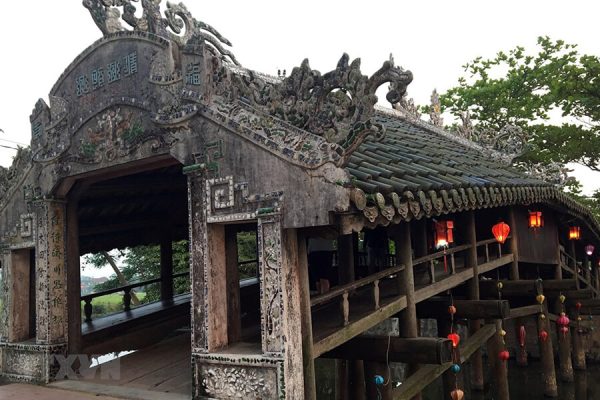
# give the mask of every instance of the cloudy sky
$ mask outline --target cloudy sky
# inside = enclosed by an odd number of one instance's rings
[[[283,0],[228,1],[186,0],[188,8],[196,18],[214,26],[234,44],[233,51],[245,67],[276,75],[278,69],[290,70],[309,57],[311,67],[325,72],[334,68],[341,55],[346,51],[352,58],[361,57],[363,73],[372,74],[393,53],[396,63],[412,71],[415,77],[408,94],[419,104],[428,104],[431,91],[435,88],[442,92],[455,85],[464,63],[478,56],[491,57],[499,50],[521,45],[532,48],[537,36],[544,35],[578,44],[582,52],[600,55],[600,25],[597,21],[600,10],[600,2],[578,0],[564,1],[511,0],[495,1],[468,0],[391,1]],[[44,98],[60,74],[78,54],[101,35],[80,0],[22,0],[3,3],[0,15],[0,130],[0,145],[27,144],[30,139],[29,116],[37,99]],[[579,169],[575,174],[583,180],[588,191],[600,186],[600,179]],[[14,151],[0,147],[0,165],[8,166]]]

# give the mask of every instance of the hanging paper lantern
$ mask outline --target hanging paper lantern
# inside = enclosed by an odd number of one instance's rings
[[[453,373],[457,374],[459,373],[461,369],[460,365],[456,364],[453,364],[450,369]]]
[[[539,332],[539,339],[543,342],[545,342],[548,338],[549,335],[547,331],[543,330]]]
[[[503,330],[500,330],[499,334],[501,337],[505,337],[506,335],[506,331],[502,329]]]
[[[576,305],[575,304],[577,310],[579,311],[581,309],[582,305],[580,302],[577,302]]]
[[[377,386],[381,386],[385,383],[385,379],[380,375],[375,375],[374,381]]]
[[[582,321],[582,318],[581,317],[577,317],[577,321]]]
[[[500,280],[497,284],[497,286],[498,290],[502,290],[503,288],[503,284]]]
[[[437,248],[441,248],[446,247],[450,244],[454,242],[453,238],[453,234],[454,222],[452,221],[435,221],[435,244]]]
[[[534,229],[543,227],[543,221],[542,212],[540,211],[530,211],[529,214],[529,227]]]
[[[561,294],[559,297],[560,302],[563,303],[565,302],[566,298],[565,296]]]
[[[449,314],[453,315],[456,314],[456,310],[457,311],[455,306],[454,305],[450,305],[452,306],[449,306],[448,310]]]
[[[593,254],[595,247],[593,245],[589,244],[586,246],[585,247],[585,251],[588,256],[591,256]]]
[[[459,389],[456,389],[451,392],[451,396],[452,400],[463,400],[464,398],[464,393],[463,391]]]
[[[569,332],[569,327],[567,326],[561,326],[560,328],[561,334],[562,332],[564,336],[565,335]]]
[[[498,356],[500,360],[505,361],[509,360],[510,356],[509,352],[506,350],[502,350],[504,351],[500,351]]]
[[[546,318],[545,314],[541,313],[540,315],[540,319],[543,320],[547,319]]]
[[[539,304],[543,304],[544,300],[545,300],[545,296],[542,294],[540,294],[536,296],[536,300],[537,300]]]
[[[561,314],[557,320],[557,324],[561,326],[567,326],[569,325],[570,321],[568,317],[565,313],[561,313]]]
[[[526,343],[526,330],[524,325],[521,325],[519,329],[519,343],[521,347],[525,347]]]
[[[492,227],[492,232],[497,241],[502,244],[505,243],[506,239],[507,239],[510,232],[510,229],[509,225],[502,221]]]
[[[581,235],[580,228],[579,226],[571,226],[569,230],[569,239],[572,240],[579,240]]]
[[[459,335],[456,333],[450,333],[447,337],[450,341],[451,339],[454,348],[458,347],[458,346],[460,342],[460,335]]]

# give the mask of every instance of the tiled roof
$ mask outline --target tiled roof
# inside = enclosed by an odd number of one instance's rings
[[[367,140],[352,155],[346,168],[352,178],[352,184],[355,188],[351,196],[354,204],[372,223],[417,218],[471,209],[504,206],[514,204],[553,203],[588,222],[593,231],[600,234],[600,227],[587,208],[579,204],[551,184],[528,176],[500,162],[474,143],[467,142],[424,122],[409,120],[401,116],[379,111],[376,116],[376,121],[386,126],[386,135],[381,141]]]

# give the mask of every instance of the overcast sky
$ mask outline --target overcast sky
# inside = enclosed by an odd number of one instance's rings
[[[480,0],[466,1],[382,1],[282,0],[228,1],[186,0],[188,8],[196,18],[212,25],[233,43],[233,52],[245,67],[276,75],[278,69],[290,70],[308,57],[312,68],[325,72],[334,69],[343,52],[362,59],[362,73],[371,74],[393,53],[396,63],[413,72],[415,81],[409,86],[409,94],[419,105],[428,103],[432,88],[442,92],[455,85],[465,63],[478,56],[491,57],[499,50],[521,45],[533,48],[537,36],[544,35],[578,44],[582,52],[600,55],[600,2],[579,0],[563,1],[506,0],[493,2]],[[26,144],[30,141],[29,115],[39,97],[47,99],[47,94],[62,72],[79,53],[102,35],[79,0],[22,0],[3,2],[0,14],[0,130],[0,138]],[[575,174],[584,181],[587,191],[600,186],[600,178],[579,171]],[[0,165],[8,166],[14,151],[0,148]],[[10,141],[0,141],[0,145],[11,145]]]

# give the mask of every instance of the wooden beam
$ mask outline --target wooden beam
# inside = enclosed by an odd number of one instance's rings
[[[510,313],[510,306],[508,300],[454,300],[454,305],[456,309],[455,317],[459,318],[476,319],[503,319],[509,317]],[[422,302],[417,305],[417,313],[420,318],[439,318],[448,316],[448,308],[450,305],[449,299],[445,298],[431,298]]]
[[[412,375],[405,380],[402,385],[393,390],[393,398],[396,400],[405,400],[410,399],[422,391],[436,379],[452,366],[452,362],[439,365],[427,365],[423,366]],[[495,334],[496,330],[495,325],[485,325],[479,329],[476,333],[461,343],[461,363],[466,362],[472,355],[476,351],[482,347],[486,343],[489,338]]]
[[[519,297],[536,296],[536,289],[535,285],[538,280],[517,280],[519,281],[502,280],[502,297]],[[544,280],[541,282],[544,294],[549,295],[553,292],[559,293],[558,292],[576,289],[576,284],[574,279],[566,279],[562,280]],[[499,283],[495,280],[480,281],[480,291],[482,296],[497,298],[498,294],[497,284]]]
[[[443,364],[452,361],[452,344],[450,340],[443,338],[431,338],[427,337],[411,338],[389,337],[361,337],[355,338],[347,342],[333,350],[322,355],[321,358],[328,358],[354,360],[361,360],[385,362],[398,362],[405,363],[412,362],[420,364]]]
[[[535,305],[523,306],[525,307],[514,308],[510,309],[510,315],[506,318],[509,319],[514,319],[532,315],[540,313],[540,305],[538,304],[533,304]]]

